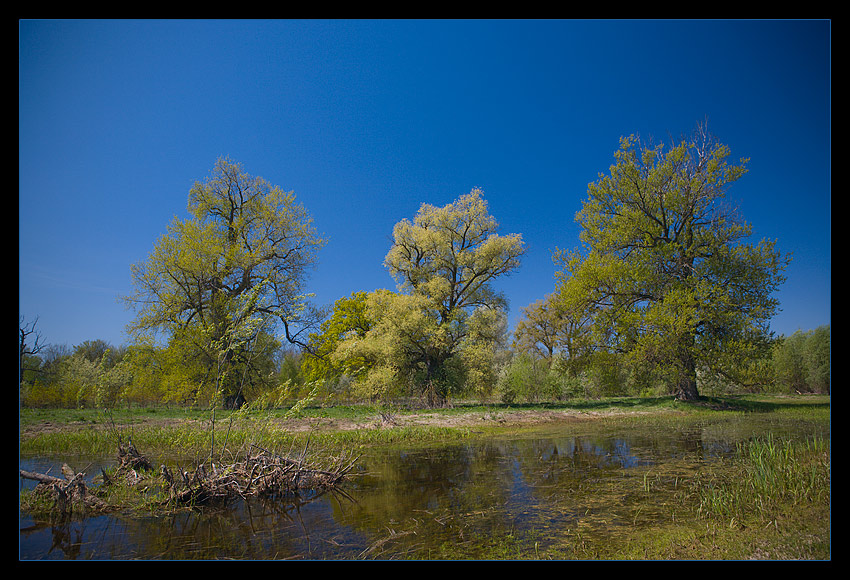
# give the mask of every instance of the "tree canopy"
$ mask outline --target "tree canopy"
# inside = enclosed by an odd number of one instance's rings
[[[502,235],[481,189],[476,188],[441,208],[424,202],[413,218],[395,224],[384,265],[396,283],[396,290],[357,291],[336,301],[331,309],[313,309],[304,288],[324,241],[295,195],[245,172],[240,164],[221,157],[205,181],[194,183],[188,194],[188,218],[174,218],[145,260],[132,266],[133,293],[124,300],[136,313],[128,329],[135,344],[119,350],[99,340],[37,356],[44,346],[34,323],[20,322],[19,346],[22,398],[37,404],[88,404],[123,400],[237,405],[247,397],[284,399],[304,386],[325,388],[328,395],[381,401],[414,396],[438,407],[457,393],[486,400],[495,394],[507,402],[524,398],[615,395],[625,392],[671,392],[683,399],[697,398],[701,389],[732,388],[830,392],[829,327],[775,341],[768,326],[779,305],[773,294],[783,282],[790,256],[781,254],[774,240],[751,241],[753,230],[727,199],[729,188],[746,174],[748,160],[731,161],[730,150],[700,126],[692,135],[668,145],[645,143],[635,136],[622,138],[612,166],[590,185],[576,220],[581,227],[580,247],[554,254],[558,266],[556,290],[523,309],[508,347],[506,299],[494,284],[517,270],[526,251],[521,234]],[[282,352],[283,338],[298,350]]]
[[[125,299],[137,314],[130,326],[131,333],[138,337],[154,332],[163,332],[187,346],[191,345],[209,365],[218,365],[217,377],[239,359],[249,361],[251,352],[247,345],[277,324],[282,324],[289,341],[298,341],[296,328],[308,318],[309,309],[304,292],[306,277],[323,242],[314,229],[309,214],[296,200],[294,194],[244,172],[241,165],[222,157],[218,160],[211,174],[205,182],[196,182],[189,194],[189,219],[175,218],[146,261],[131,267],[135,293]],[[232,381],[226,390],[236,389]]]
[[[587,340],[589,320],[585,312],[578,309],[567,310],[557,294],[550,294],[522,309],[522,316],[516,325],[514,332],[514,347],[519,353],[527,352],[544,359],[551,366],[557,356],[561,356],[561,361],[573,372],[579,367],[588,348]]]
[[[763,240],[754,245],[746,242],[753,228],[741,220],[725,199],[729,186],[746,173],[746,158],[735,164],[729,162],[730,150],[700,127],[692,136],[669,147],[644,145],[636,137],[624,138],[609,173],[588,186],[588,196],[575,220],[582,226],[580,250],[557,254],[563,268],[559,275],[559,300],[566,309],[580,308],[592,315],[596,348],[628,353],[633,359],[653,365],[683,399],[697,398],[697,370],[732,373],[740,359],[765,346],[769,322],[779,306],[772,293],[784,280],[782,273],[790,258],[781,256],[774,241]]]
[[[329,380],[338,378],[343,374],[356,375],[368,366],[369,361],[358,357],[352,357],[340,362],[335,361],[332,357],[340,342],[352,336],[363,338],[373,325],[369,315],[367,304],[368,296],[366,292],[360,291],[337,300],[329,317],[321,323],[319,331],[310,334],[308,346],[305,352],[301,365],[306,380],[311,381]]]
[[[357,357],[373,362],[363,379],[373,392],[385,395],[405,380],[412,382],[434,404],[442,404],[450,392],[460,384],[485,380],[482,361],[491,355],[496,336],[501,328],[506,300],[492,285],[493,280],[517,269],[525,250],[520,234],[499,235],[497,222],[490,214],[482,191],[477,188],[444,207],[423,204],[413,220],[402,220],[394,228],[392,244],[384,263],[397,282],[399,292],[380,290],[370,294],[367,301],[367,310],[373,326],[364,336],[354,335],[341,343],[335,357],[346,359]]]

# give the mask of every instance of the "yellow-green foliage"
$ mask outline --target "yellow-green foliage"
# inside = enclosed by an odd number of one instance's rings
[[[353,336],[362,337],[370,330],[373,324],[367,309],[367,292],[354,292],[348,297],[343,297],[336,301],[330,317],[322,323],[319,332],[311,334],[309,340],[309,349],[303,358],[301,368],[307,381],[325,381],[339,378],[343,374],[356,375],[360,370],[368,367],[370,363],[366,358],[357,356],[332,358],[340,343]]]
[[[305,318],[308,309],[303,291],[307,270],[315,264],[317,250],[325,243],[315,232],[309,215],[292,194],[244,172],[241,166],[226,159],[219,159],[209,179],[194,185],[189,194],[190,219],[175,219],[157,243],[147,260],[132,267],[134,294],[125,300],[137,311],[129,330],[138,338],[158,330],[182,343],[185,351],[212,373],[213,399],[240,391],[245,367],[253,362],[270,324],[283,319],[288,325]]]
[[[439,404],[451,391],[466,387],[479,392],[487,389],[486,383],[492,379],[484,361],[492,356],[505,303],[501,295],[491,287],[492,281],[518,267],[525,249],[520,234],[498,235],[498,222],[489,214],[482,190],[475,189],[444,208],[423,204],[413,221],[403,220],[393,228],[394,242],[385,259],[385,264],[398,283],[398,292],[377,290],[366,297],[367,316],[373,325],[364,333],[349,333],[340,340],[332,356],[334,364],[361,368],[361,389],[374,397],[383,397],[412,385],[417,393],[425,393]]]
[[[593,322],[595,347],[628,352],[634,360],[659,367],[683,396],[694,397],[697,368],[708,368],[731,373],[753,354],[752,345],[766,345],[764,327],[778,306],[772,293],[784,280],[782,273],[789,259],[781,257],[773,242],[765,240],[753,245],[746,242],[752,229],[727,208],[724,198],[728,187],[745,174],[747,161],[729,163],[730,151],[700,129],[691,140],[684,140],[666,149],[662,146],[647,147],[634,137],[624,138],[609,173],[588,186],[588,196],[576,218],[581,227],[582,251],[560,252],[557,257],[564,267],[559,276],[558,300],[564,310],[584,312]]]

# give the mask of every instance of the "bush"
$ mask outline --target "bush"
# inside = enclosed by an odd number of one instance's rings
[[[501,401],[505,403],[525,402],[529,403],[544,400],[562,399],[566,395],[564,378],[551,366],[547,360],[535,357],[529,353],[523,352],[513,357],[501,371],[498,376],[496,391]]]
[[[810,393],[829,394],[831,381],[830,368],[831,355],[830,326],[823,326],[813,331],[806,332],[798,331],[789,337],[781,337],[774,346],[772,359],[777,389],[782,392],[795,393]]]

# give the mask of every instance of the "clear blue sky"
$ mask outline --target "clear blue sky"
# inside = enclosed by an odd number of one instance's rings
[[[663,140],[689,132],[701,121],[738,157],[750,157],[749,173],[732,187],[729,198],[754,227],[754,239],[777,239],[780,250],[794,253],[772,330],[785,335],[831,322],[831,21],[587,21],[583,20],[409,21],[24,20],[19,23],[19,310],[29,320],[35,319],[46,343],[73,345],[100,338],[115,345],[127,343],[124,328],[132,316],[116,298],[131,291],[130,265],[145,259],[174,216],[185,217],[188,193],[194,181],[206,179],[220,155],[242,163],[246,171],[296,193],[329,241],[308,283],[317,303],[327,304],[354,291],[395,287],[382,264],[395,222],[414,215],[423,201],[441,206],[480,186],[505,233],[522,233],[529,251],[519,272],[497,283],[510,299],[512,324],[523,307],[555,290],[553,249],[578,247],[575,217],[590,183],[609,168],[620,137],[634,133]]]

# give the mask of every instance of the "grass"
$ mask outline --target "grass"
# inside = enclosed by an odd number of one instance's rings
[[[831,457],[829,444],[820,437],[811,438],[801,442],[777,439],[772,434],[764,438],[738,444],[734,468],[736,473],[724,481],[699,481],[700,513],[708,518],[728,521],[730,526],[755,517],[768,522],[775,519],[783,506],[797,507],[808,502],[828,506],[830,497]]]
[[[830,397],[743,396],[739,397],[707,397],[689,404],[667,398],[620,398],[531,405],[484,405],[463,402],[446,409],[419,412],[447,416],[459,415],[482,416],[518,411],[570,410],[599,418],[586,425],[599,433],[613,433],[638,428],[654,431],[701,429],[703,433],[715,429],[739,439],[733,456],[691,473],[646,472],[617,482],[614,497],[646,498],[636,502],[629,524],[601,539],[585,527],[559,531],[544,529],[495,535],[484,544],[469,546],[450,540],[440,547],[430,547],[427,555],[413,550],[405,557],[463,559],[473,550],[476,559],[528,559],[659,560],[715,559],[719,560],[776,559],[826,560],[830,559],[831,453],[829,438]],[[211,442],[209,410],[156,408],[115,410],[110,418],[94,410],[22,410],[20,449],[24,455],[103,454],[115,453],[115,432],[107,428],[109,418],[121,426],[121,436],[131,435],[135,445],[153,458],[175,455],[199,457],[209,453]],[[291,432],[280,428],[285,409],[252,414],[217,411],[215,438],[217,448],[238,449],[256,440],[275,450],[301,449],[309,438],[311,448],[331,452],[368,446],[441,444],[517,432],[520,427],[440,427],[426,426],[336,431]],[[347,419],[365,423],[374,420],[386,408],[354,405],[333,407],[309,407],[301,410],[302,419]],[[783,436],[782,432],[788,425],[816,425],[815,435],[804,438]],[[762,422],[766,435],[751,440],[742,426]],[[670,510],[669,517],[657,517],[659,504]],[[400,416],[413,412],[403,409],[390,410]],[[132,495],[115,501],[133,503]]]
[[[131,436],[138,447],[151,453],[198,452],[211,446],[211,415],[209,409],[152,407],[148,408],[115,408],[108,413],[95,409],[20,409],[20,452],[26,455],[74,453],[87,454],[109,453],[116,449],[116,431],[110,428],[111,424],[119,425],[122,437]],[[827,419],[829,412],[829,397],[786,397],[750,396],[744,397],[705,398],[693,403],[680,402],[670,397],[621,397],[604,399],[518,405],[458,403],[449,408],[425,410],[390,409],[392,413],[402,416],[416,413],[428,415],[485,417],[513,411],[528,412],[562,410],[597,416],[604,414],[611,429],[627,428],[632,423],[658,422],[658,428],[685,425],[709,417],[714,421],[724,418],[731,420],[744,415],[760,415],[805,421]],[[262,439],[267,446],[285,445],[306,435],[286,431],[287,408],[247,412],[216,410],[215,434],[217,446],[224,442],[238,446],[248,441]],[[309,434],[313,441],[334,442],[340,445],[362,445],[408,443],[414,444],[467,439],[472,436],[471,426],[460,424],[456,427],[417,426],[388,429],[358,429],[349,431],[317,430]],[[307,406],[298,415],[304,419],[349,420],[365,424],[375,420],[385,408],[373,405]],[[508,429],[478,421],[474,426],[476,434],[494,433]]]

